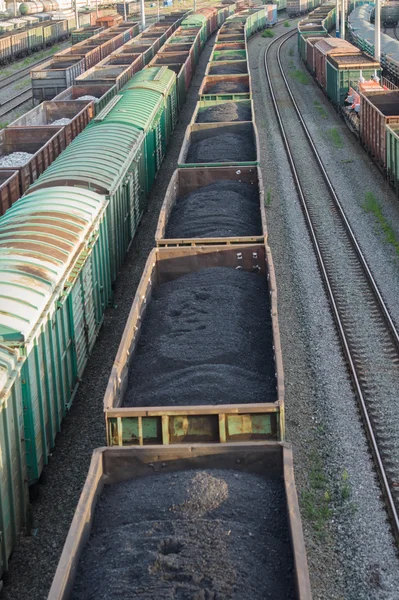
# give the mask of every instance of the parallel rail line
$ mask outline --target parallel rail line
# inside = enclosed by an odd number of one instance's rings
[[[394,392],[399,388],[399,334],[359,245],[319,154],[290,86],[281,61],[281,50],[285,43],[298,32],[294,31],[279,36],[267,46],[264,57],[264,66],[273,103],[282,137],[308,230],[310,235],[358,400],[359,407],[390,517],[395,538],[399,541],[399,447],[393,440],[398,440],[399,422],[399,413],[396,409],[397,399]],[[300,122],[300,127],[296,118],[292,119],[293,107]],[[276,90],[282,81],[279,94]],[[290,115],[292,124],[290,129],[289,121]]]
[[[10,112],[15,109],[24,104],[33,97],[31,88],[22,91],[16,94],[7,100],[0,104],[0,118],[2,118]]]
[[[43,63],[51,58],[51,55],[34,63],[33,63],[27,67],[20,69],[14,73],[0,79],[0,90],[1,90],[18,81],[28,76],[33,68]]]

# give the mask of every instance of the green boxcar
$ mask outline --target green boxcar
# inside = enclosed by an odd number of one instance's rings
[[[148,67],[135,74],[128,84],[119,92],[123,94],[132,88],[145,89],[154,91],[162,95],[165,109],[165,141],[167,146],[171,138],[172,133],[177,122],[178,112],[178,103],[176,83],[176,74],[165,66],[161,67]]]
[[[386,148],[387,170],[388,178],[394,187],[397,193],[399,192],[399,124],[386,125]]]
[[[197,13],[193,13],[184,19],[181,24],[181,29],[194,28],[192,27],[200,28],[200,32],[201,44],[202,48],[205,44],[208,36],[207,31],[207,20],[205,16]]]
[[[37,481],[47,460],[66,411],[71,402],[89,354],[97,335],[110,294],[110,277],[105,212],[107,203],[103,197],[87,190],[54,187],[29,194],[15,203],[0,220],[0,341],[8,347],[16,349],[21,357],[25,358],[21,368],[22,398],[24,420],[26,457],[29,485]]]
[[[236,49],[238,50],[228,50],[214,51],[211,57],[210,62],[225,61],[230,60],[234,61],[243,60],[247,60],[247,55],[246,50]]]
[[[21,370],[24,359],[18,357],[18,353],[4,346],[0,346],[0,488],[0,581],[8,569],[8,561],[19,536],[27,524],[28,500],[27,471],[25,449],[25,437],[23,421],[22,389]]]
[[[375,61],[369,57],[364,55],[359,54],[346,56],[339,55],[328,57],[326,63],[327,94],[332,103],[338,106],[345,106],[345,96],[349,89],[351,82],[358,81],[361,74],[367,80],[371,79],[375,72],[381,78],[381,71],[379,62]]]
[[[106,115],[103,110],[34,183],[28,191],[58,185],[74,186],[92,190],[105,197],[109,201],[107,211],[111,276],[113,282],[122,266],[125,254],[136,231],[147,191],[146,185],[145,146],[144,133],[129,124],[111,123],[106,121]],[[109,111],[113,104],[122,96],[115,96],[104,110]]]
[[[166,112],[162,93],[149,89],[137,88],[125,89],[124,94],[116,96],[113,106],[102,111],[95,120],[103,120],[106,125],[127,126],[144,134],[145,167],[146,177],[146,192],[149,192],[153,184],[156,174],[160,167],[166,150]],[[140,218],[144,208],[144,197],[140,206]]]

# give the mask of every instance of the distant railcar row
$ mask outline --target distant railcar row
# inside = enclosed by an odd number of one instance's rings
[[[399,53],[387,54],[394,47],[382,45],[381,64],[372,57],[374,38],[371,39],[371,33],[366,34],[356,27],[358,20],[364,21],[362,15],[370,13],[371,8],[366,5],[356,8],[349,16],[349,25],[350,37],[356,45],[340,39],[331,37],[328,33],[335,22],[335,5],[330,3],[321,7],[327,12],[322,20],[316,21],[314,12],[298,24],[298,43],[301,56],[310,71],[331,101],[345,118],[350,126],[357,134],[363,146],[386,176],[395,189],[399,192],[399,92],[397,88],[398,76]],[[397,51],[399,47],[399,42],[389,39],[388,44],[394,43]]]

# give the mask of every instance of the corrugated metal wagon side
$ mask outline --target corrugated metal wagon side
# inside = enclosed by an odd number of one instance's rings
[[[142,477],[161,477],[167,473],[185,470],[224,469],[233,470],[239,478],[239,472],[258,474],[269,480],[277,479],[281,481],[284,491],[282,510],[286,516],[286,525],[288,530],[292,555],[294,584],[296,588],[295,600],[311,600],[311,593],[307,561],[294,477],[292,450],[287,443],[260,443],[256,444],[211,445],[206,444],[186,446],[133,448],[98,448],[93,454],[89,472],[62,553],[49,595],[48,600],[68,600],[71,596],[80,559],[91,533],[97,499],[101,496],[104,486]]]
[[[41,190],[23,197],[0,219],[0,248],[8,251],[0,253],[0,338],[3,344],[18,351],[20,357],[25,359],[21,369],[21,378],[26,457],[29,484],[37,482],[48,457],[63,418],[72,401],[80,377],[101,325],[104,312],[111,294],[107,237],[107,223],[105,217],[106,201],[100,196],[87,190],[54,187],[49,190]]]
[[[17,352],[0,345],[0,485],[0,591],[1,589],[1,580],[8,570],[8,562],[19,535],[24,529],[27,524],[28,512],[28,498],[27,471],[25,451],[25,437],[23,419],[22,388],[22,379],[21,370],[24,359],[19,357]]]

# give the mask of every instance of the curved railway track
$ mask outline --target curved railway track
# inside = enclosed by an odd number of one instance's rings
[[[286,33],[273,40],[265,51],[264,66],[276,115],[306,223],[313,245],[339,335],[357,396],[364,425],[383,491],[395,536],[399,541],[399,408],[397,400],[399,385],[399,334],[346,216],[292,91],[281,60],[281,49],[296,32]]]

